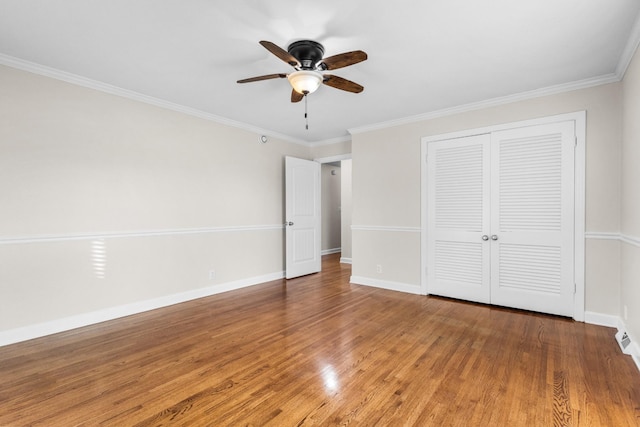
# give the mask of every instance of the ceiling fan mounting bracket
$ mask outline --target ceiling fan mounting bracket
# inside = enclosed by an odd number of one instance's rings
[[[300,40],[290,44],[287,51],[300,62],[302,70],[311,70],[315,69],[317,63],[322,60],[324,53],[324,47],[320,43],[310,40]]]

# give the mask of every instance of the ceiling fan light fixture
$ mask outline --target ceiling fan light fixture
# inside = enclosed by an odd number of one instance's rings
[[[307,70],[300,70],[289,74],[287,77],[293,89],[297,92],[304,95],[315,92],[323,81],[323,75],[317,71]]]

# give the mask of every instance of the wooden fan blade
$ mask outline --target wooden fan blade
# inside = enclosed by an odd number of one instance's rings
[[[342,90],[354,93],[359,93],[363,91],[364,87],[354,82],[335,75],[324,75],[323,84]]]
[[[280,78],[286,78],[288,74],[280,73],[279,74],[275,74],[265,75],[249,78],[238,80],[237,83],[245,83],[258,81],[271,79]]]
[[[303,99],[304,95],[297,92],[298,91],[292,90],[291,97],[291,102],[294,103],[300,102]]]
[[[368,58],[367,54],[364,51],[359,50],[355,51],[347,52],[322,59],[321,64],[325,65],[322,67],[328,70],[333,70],[355,64],[363,61]]]
[[[288,52],[275,44],[271,42],[265,40],[258,42],[270,52],[285,62],[294,67],[300,67],[299,61]]]

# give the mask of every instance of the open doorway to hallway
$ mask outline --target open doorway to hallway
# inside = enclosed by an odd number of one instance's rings
[[[352,162],[349,154],[332,158],[315,159],[321,163],[322,211],[322,240],[321,249],[323,255],[339,253],[341,263],[351,264],[351,188]]]

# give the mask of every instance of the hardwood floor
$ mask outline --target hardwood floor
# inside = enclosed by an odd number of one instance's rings
[[[14,345],[0,347],[0,426],[42,425],[47,426],[103,425],[114,426],[188,425],[237,426],[375,425],[414,426],[640,426],[640,374],[629,356],[623,356],[614,340],[614,330],[556,317],[466,303],[441,298],[412,295],[349,284],[350,267],[338,264],[339,254],[324,257],[322,273],[287,281],[281,280]]]

